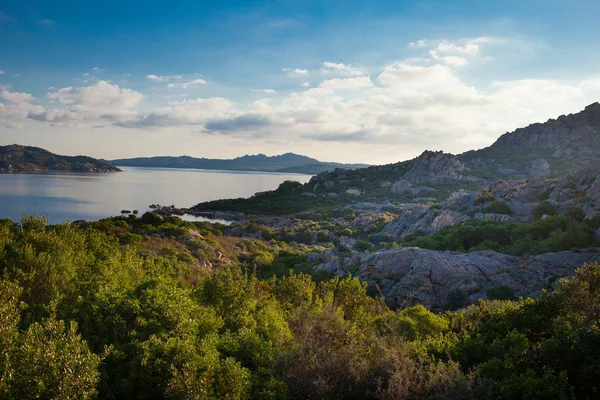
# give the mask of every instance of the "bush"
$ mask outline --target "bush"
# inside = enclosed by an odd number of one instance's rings
[[[510,215],[513,213],[505,202],[498,201],[494,201],[493,203],[485,207],[483,210],[484,213],[488,213],[501,214]]]
[[[515,297],[514,290],[506,285],[499,285],[491,288],[485,292],[489,300],[513,300]]]
[[[556,210],[554,206],[548,202],[547,201],[543,201],[535,206],[532,210],[532,216],[534,221],[540,220],[544,215],[554,215],[556,214]]]
[[[159,226],[163,221],[161,217],[157,214],[149,211],[143,214],[141,218],[142,223],[145,225]]]
[[[495,201],[495,197],[486,189],[485,188],[482,192],[477,195],[474,201],[475,204],[477,205]]]

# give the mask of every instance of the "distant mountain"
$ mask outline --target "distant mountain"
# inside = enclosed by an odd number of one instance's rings
[[[0,172],[44,172],[48,171],[71,172],[93,173],[98,172],[117,172],[121,170],[114,166],[93,158],[85,156],[73,156],[75,157],[57,155],[41,148],[17,145],[10,145],[6,146],[0,146]]]
[[[172,157],[168,156],[164,156],[124,159],[106,160],[107,163],[118,166],[147,167],[174,168],[186,168],[216,170],[257,171],[274,172],[316,174],[326,171],[332,171],[337,168],[350,169],[362,168],[369,165],[363,164],[345,164],[326,162],[322,162],[312,158],[292,153],[285,153],[285,154],[274,156],[267,156],[263,154],[253,155],[247,155],[232,159],[219,159],[197,158],[186,156]]]

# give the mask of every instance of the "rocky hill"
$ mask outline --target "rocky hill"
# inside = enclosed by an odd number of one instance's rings
[[[173,157],[165,156],[110,160],[106,162],[119,166],[149,167],[172,168],[188,168],[214,170],[259,171],[274,172],[316,174],[326,171],[338,168],[350,169],[367,167],[367,164],[345,164],[326,162],[322,162],[312,158],[292,153],[287,153],[282,155],[272,156],[267,156],[263,154],[253,155],[247,155],[232,159],[219,159],[197,158],[186,156]]]
[[[95,173],[100,172],[117,172],[121,170],[116,167],[108,164],[96,159],[85,156],[73,156],[75,157],[57,155],[41,148],[17,145],[10,145],[8,146],[0,146],[0,172],[46,172],[50,171],[65,172]]]
[[[432,309],[438,311],[474,303],[481,298],[486,298],[486,292],[492,288],[501,286],[511,288],[516,296],[537,298],[543,289],[552,290],[559,278],[572,276],[576,268],[586,263],[600,260],[600,251],[578,252],[561,252],[544,254],[531,257],[517,257],[490,251],[481,251],[466,253],[428,250],[417,248],[401,248],[396,250],[383,251],[370,254],[356,253],[349,257],[342,257],[332,249],[313,256],[312,260],[316,263],[315,269],[343,276],[353,269],[353,274],[369,284],[372,289],[381,291],[390,305],[399,306],[410,306],[416,304],[423,304]]]
[[[249,199],[226,200],[200,204],[194,210],[205,212],[212,210],[241,212],[238,224],[231,227],[229,234],[255,238],[274,237],[281,239],[298,238],[316,250],[308,258],[315,271],[341,276],[351,274],[368,283],[371,291],[382,293],[390,304],[405,305],[420,303],[437,310],[466,305],[486,296],[488,290],[497,287],[511,288],[516,296],[535,297],[544,289],[552,289],[559,278],[569,276],[584,263],[600,260],[600,111],[600,104],[594,103],[580,112],[502,135],[491,147],[458,155],[428,151],[413,159],[398,163],[351,170],[337,169],[317,174],[305,185],[288,182],[275,191],[261,194]],[[252,216],[247,214],[279,214],[279,217]]]

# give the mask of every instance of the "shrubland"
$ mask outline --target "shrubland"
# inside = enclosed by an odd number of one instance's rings
[[[224,226],[205,223],[187,223],[177,218],[121,217],[94,222],[48,225],[42,217],[26,216],[19,222],[0,220],[0,398],[265,399],[543,399],[596,398],[600,379],[600,264],[583,265],[571,280],[561,280],[553,293],[545,293],[537,300],[527,299],[483,301],[460,311],[435,314],[421,306],[391,310],[380,297],[367,295],[366,285],[354,277],[313,277],[305,247],[278,241],[223,236]],[[494,298],[511,298],[502,287]],[[568,227],[570,223],[550,220],[551,224]]]

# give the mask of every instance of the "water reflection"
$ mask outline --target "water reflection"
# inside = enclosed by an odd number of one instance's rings
[[[50,173],[32,174],[0,174],[0,218],[20,219],[22,213],[40,213],[48,215],[52,223],[67,220],[95,220],[120,214],[123,209],[138,210],[142,213],[148,210],[148,205],[155,203],[166,205],[174,204],[179,207],[189,207],[199,202],[227,198],[248,197],[257,192],[275,189],[284,180],[294,180],[304,183],[311,179],[308,175],[221,171],[210,171],[179,169],[123,167],[123,173],[81,174]],[[208,220],[201,217],[185,216],[189,220]]]

